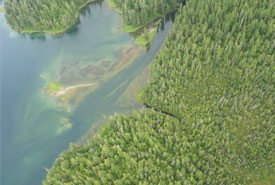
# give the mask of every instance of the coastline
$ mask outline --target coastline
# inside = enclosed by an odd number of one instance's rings
[[[110,7],[114,10],[120,13],[120,14],[122,18],[122,22],[121,31],[131,33],[135,33],[142,30],[145,27],[149,25],[157,20],[161,19],[163,17],[159,17],[155,19],[154,19],[148,23],[143,25],[137,26],[128,25],[123,19],[123,14],[122,10],[118,7],[114,1],[115,0],[107,0],[109,4]]]
[[[148,23],[143,25],[137,26],[128,25],[123,19],[123,15],[122,10],[118,7],[114,1],[115,0],[107,0],[109,4],[110,7],[114,10],[120,13],[122,18],[122,22],[121,31],[131,33],[135,33],[141,30],[149,25],[154,24],[159,23],[159,20],[164,19],[167,15],[176,11],[179,7],[171,11],[170,11],[163,15],[159,14],[159,16],[150,20]]]
[[[55,30],[56,31],[52,30],[42,31],[30,30],[26,30],[24,31],[25,30],[20,31],[15,29],[7,22],[7,23],[11,28],[13,30],[21,34],[46,34],[51,35],[53,36],[62,34],[66,32],[76,26],[78,19],[79,21],[80,16],[80,12],[85,8],[91,4],[98,1],[102,1],[100,0],[91,0],[87,2],[86,3],[79,7],[79,9],[76,14],[75,17],[74,21],[73,21],[74,23],[69,27],[63,30],[57,30],[59,31]]]
[[[119,13],[120,13],[122,20],[120,31],[129,33],[135,35],[134,37],[137,45],[141,46],[142,47],[148,47],[151,41],[154,37],[157,32],[158,26],[167,15],[176,11],[177,11],[178,7],[174,10],[168,12],[164,15],[159,15],[158,17],[154,18],[151,20],[146,24],[138,26],[133,26],[126,23],[123,19],[123,13],[122,11],[113,0],[107,0],[108,3],[110,8]],[[145,29],[148,29],[153,30],[148,33],[146,33]]]

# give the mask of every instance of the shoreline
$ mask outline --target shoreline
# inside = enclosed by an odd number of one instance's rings
[[[135,33],[139,31],[151,23],[144,24],[146,25],[137,26],[133,26],[126,23],[125,22],[123,19],[123,13],[114,1],[115,0],[107,0],[108,3],[110,8],[117,12],[121,15],[122,20],[122,24],[120,30],[124,32],[131,33]],[[131,27],[127,29],[125,27]]]
[[[123,19],[123,13],[122,11],[113,0],[107,0],[109,7],[120,14],[122,20],[121,21],[120,31],[125,32],[131,34],[137,34],[134,37],[136,44],[142,47],[149,47],[150,45],[151,40],[153,39],[157,31],[159,24],[164,20],[167,15],[177,11],[179,7],[178,7],[174,10],[168,12],[164,15],[160,15],[157,17],[151,20],[146,24],[138,26],[133,26],[126,23],[125,22]],[[152,32],[147,33],[148,41],[146,38],[145,33],[146,35],[145,30],[147,28],[149,28],[154,30],[152,34]]]
[[[126,23],[125,22],[123,19],[123,13],[114,1],[115,0],[107,0],[108,3],[110,8],[114,10],[119,13],[120,13],[122,20],[121,31],[129,33],[135,33],[142,30],[143,28],[147,26],[153,22],[154,22],[154,20],[162,18],[160,17],[155,19],[144,25],[137,26],[133,26]],[[127,29],[125,27],[132,27]]]
[[[68,31],[74,27],[75,27],[80,17],[80,12],[85,8],[91,4],[98,1],[103,1],[101,0],[91,0],[87,2],[86,3],[79,7],[79,9],[76,14],[74,22],[70,27],[65,29],[61,31],[23,31],[25,30],[21,31],[17,30],[12,27],[7,21],[7,23],[10,27],[13,30],[20,34],[27,34],[31,35],[34,34],[47,34],[53,36],[60,35]],[[4,9],[4,6],[3,7]]]
[[[120,14],[122,18],[122,22],[121,31],[129,33],[136,33],[140,31],[149,25],[153,24],[157,22],[162,19],[163,19],[169,14],[174,12],[178,10],[179,6],[175,9],[166,13],[165,15],[160,15],[157,17],[151,20],[146,24],[138,26],[133,26],[126,23],[125,22],[123,19],[123,13],[113,0],[107,0],[108,3],[110,8],[116,11]],[[132,27],[133,28],[128,30],[124,28],[124,26]]]

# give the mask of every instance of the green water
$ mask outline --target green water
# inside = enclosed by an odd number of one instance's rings
[[[77,106],[75,110],[69,113],[52,104],[52,98],[40,93],[50,81],[60,78],[60,70],[65,67],[73,69],[75,65],[86,66],[103,60],[114,61],[118,59],[117,52],[121,49],[132,45],[134,41],[130,34],[117,32],[121,19],[117,12],[110,10],[107,3],[103,2],[102,4],[91,4],[81,15],[80,22],[76,28],[60,36],[55,37],[49,36],[43,37],[39,36],[31,37],[17,34],[10,29],[6,23],[3,14],[0,14],[1,54],[1,185],[33,185],[40,184],[47,174],[44,168],[50,168],[56,158],[63,150],[67,149],[70,142],[77,142],[95,124],[104,120],[99,116],[125,111],[114,104],[129,85],[150,63],[160,48],[170,28],[173,24],[172,21],[165,22],[152,42],[149,50],[145,51],[128,66],[107,81],[100,80],[101,85],[97,88],[95,92],[91,93]],[[68,118],[72,124],[72,129],[64,127],[63,118]]]

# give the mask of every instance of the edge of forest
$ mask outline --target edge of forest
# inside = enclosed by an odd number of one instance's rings
[[[92,3],[96,2],[97,1],[101,1],[99,0],[90,0],[86,2],[86,3],[79,7],[79,8],[75,16],[75,19],[71,22],[73,22],[73,24],[67,28],[65,28],[61,30],[45,30],[41,31],[35,30],[24,30],[20,31],[15,29],[8,23],[9,26],[14,30],[19,33],[24,34],[42,34],[57,35],[62,34],[76,26],[76,25],[78,21],[80,16],[80,12],[85,8]]]
[[[120,30],[123,32],[131,33],[135,33],[142,32],[144,28],[150,25],[154,25],[154,30],[148,34],[148,38],[147,40],[144,34],[141,34],[135,38],[136,44],[143,47],[147,47],[148,45],[154,37],[157,32],[155,29],[157,29],[159,24],[165,17],[167,15],[175,11],[177,11],[177,9],[170,11],[163,15],[159,14],[159,16],[152,19],[146,24],[138,26],[135,26],[127,24],[123,19],[123,13],[122,11],[115,2],[114,0],[108,0],[109,6],[114,10],[120,13],[122,20],[122,24]]]

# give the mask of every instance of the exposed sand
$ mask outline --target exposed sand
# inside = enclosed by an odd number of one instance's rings
[[[88,84],[83,84],[72,86],[67,87],[63,89],[62,89],[55,94],[55,96],[58,96],[66,94],[67,92],[73,89],[83,87],[93,86],[99,84],[97,83],[92,83]]]

